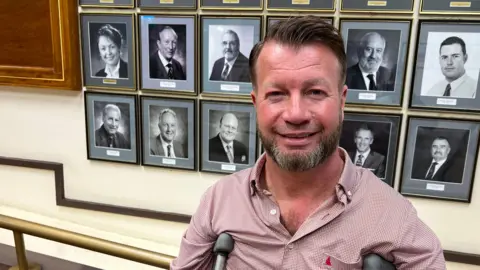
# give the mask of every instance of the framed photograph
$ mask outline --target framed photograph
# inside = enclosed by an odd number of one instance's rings
[[[401,116],[399,115],[352,113],[346,111],[339,145],[347,151],[351,160],[356,165],[368,169],[379,178],[389,185],[393,187],[395,172],[396,157],[401,120]]]
[[[141,96],[140,98],[142,121],[142,164],[163,167],[177,168],[181,169],[192,170],[196,170],[196,112],[196,104],[194,99],[181,99],[161,97]]]
[[[138,2],[138,6],[141,8],[153,8],[172,9],[196,9],[197,7],[197,0],[137,0]]]
[[[335,0],[267,0],[267,10],[276,11],[291,11],[295,12],[300,11],[335,11]]]
[[[461,110],[480,110],[480,94],[478,94],[479,84],[480,62],[476,59],[480,59],[480,22],[420,21],[412,89],[410,104],[411,107],[454,109]]]
[[[345,41],[345,45],[347,57],[347,68],[346,85],[348,86],[347,103],[355,103],[394,106],[399,106],[401,105],[405,73],[411,24],[411,20],[384,20],[358,19],[352,20],[346,19],[340,21],[340,29]]]
[[[81,30],[83,61],[83,71],[84,87],[89,88],[119,89],[134,90],[136,85],[135,70],[135,60],[134,23],[133,14],[95,14],[81,13]]]
[[[140,27],[141,65],[141,89],[181,92],[196,93],[195,80],[196,50],[195,15],[177,15],[173,16],[167,15],[139,15]]]
[[[267,16],[266,31],[268,31],[269,27],[275,23],[280,21],[282,20],[286,20],[292,17],[298,17],[296,16]],[[335,23],[334,22],[334,18],[332,17],[325,17],[325,21],[331,24]]]
[[[453,15],[451,14],[459,15],[463,14],[464,15],[469,15],[480,14],[480,2],[474,0],[466,1],[439,0],[421,0],[420,9],[420,14],[446,14]]]
[[[373,0],[341,0],[341,12],[368,12],[370,13],[375,12],[379,12],[400,13],[413,13],[414,0],[404,0],[400,1],[390,0],[379,1]]]
[[[223,9],[236,10],[263,10],[263,0],[200,0],[200,8],[203,9],[220,9],[225,10]]]
[[[257,157],[256,114],[253,104],[245,103],[212,101],[200,100],[201,146],[201,171],[206,171],[224,173],[233,173],[250,167],[254,165]]]
[[[435,119],[420,117],[409,117],[408,122],[408,129],[400,193],[407,195],[418,196],[469,202],[472,190],[477,153],[479,132],[480,126],[479,122],[449,119]]]
[[[253,88],[250,77],[249,68],[249,58],[250,52],[254,45],[260,40],[261,34],[261,17],[213,17],[201,16],[201,31],[202,35],[201,40],[202,45],[201,54],[201,84],[202,92],[206,93],[249,96]]]
[[[111,93],[101,93],[84,91],[87,140],[87,149],[88,159],[110,161],[125,163],[139,164],[138,150],[137,123],[137,99],[135,95]]]
[[[134,6],[134,0],[79,0],[79,5],[85,7],[100,7],[119,8],[133,8]]]

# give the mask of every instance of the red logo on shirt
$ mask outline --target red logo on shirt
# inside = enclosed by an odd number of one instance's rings
[[[331,266],[330,256],[329,256],[326,261],[325,263],[326,265]]]

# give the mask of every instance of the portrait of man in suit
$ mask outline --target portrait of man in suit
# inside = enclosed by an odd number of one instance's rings
[[[469,76],[466,72],[465,65],[469,58],[468,55],[466,45],[463,39],[457,36],[450,36],[442,41],[438,49],[438,59],[442,73],[444,77],[432,86],[427,92],[422,95],[427,96],[440,96],[462,98],[475,98],[477,87],[477,80]]]
[[[220,118],[219,125],[219,133],[209,139],[209,160],[214,161],[235,164],[248,164],[249,161],[248,150],[247,146],[238,140],[236,138],[238,131],[238,125],[239,123],[237,117],[232,113],[226,113]]]
[[[387,39],[378,32],[373,31],[365,33],[358,41],[349,38],[348,43],[356,43],[355,49],[351,51],[347,52],[347,54],[354,54],[359,61],[347,68],[346,84],[349,89],[357,90],[380,91],[394,91],[395,81],[395,74],[388,68],[383,65],[387,43]]]
[[[156,45],[157,49],[150,57],[149,64],[150,74],[150,78],[155,79],[182,80],[186,80],[186,76],[184,68],[181,63],[174,58],[177,51],[178,35],[172,27],[168,26],[160,27],[160,30],[156,36]]]
[[[371,128],[370,129],[367,125],[363,125],[355,131],[354,140],[356,147],[356,151],[349,151],[349,155],[353,163],[358,166],[371,170],[377,177],[381,178],[385,178],[385,156],[379,153],[372,150],[371,146],[374,141],[374,134]]]
[[[221,42],[221,47],[223,51],[223,56],[214,62],[212,70],[209,79],[212,81],[248,82],[250,82],[249,67],[249,61],[247,57],[240,52],[241,43],[238,34],[232,30],[226,30],[223,34]],[[215,49],[215,47],[213,46],[208,49]]]
[[[430,147],[430,158],[427,160],[418,160],[413,163],[412,170],[412,178],[417,179],[436,181],[461,183],[463,176],[463,163],[461,164],[453,157],[451,152],[452,148],[449,139],[441,136],[436,136],[428,147]]]
[[[113,104],[108,104],[103,108],[102,115],[102,124],[95,132],[95,145],[98,147],[104,147],[122,149],[131,149],[131,145],[129,141],[124,134],[119,131],[120,124],[122,119],[122,114],[120,109],[117,105]]]
[[[185,149],[183,144],[176,140],[178,124],[177,114],[171,109],[167,108],[160,111],[158,118],[158,125],[160,132],[157,136],[150,138],[150,155],[161,156],[171,158],[186,158],[187,150]]]

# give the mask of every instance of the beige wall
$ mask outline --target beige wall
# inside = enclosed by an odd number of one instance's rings
[[[70,198],[145,208],[161,211],[169,211],[190,214],[194,211],[200,196],[207,187],[219,179],[219,175],[194,172],[189,172],[86,160],[86,154],[83,94],[76,92],[68,92],[52,90],[0,87],[0,156],[44,160],[64,163],[66,196]],[[53,173],[40,170],[0,166],[0,214],[5,214],[107,239],[173,255],[177,254],[179,241],[186,225],[169,222],[61,207],[56,206]],[[475,184],[473,191],[472,202],[468,204],[425,199],[411,199],[418,210],[421,218],[437,233],[445,249],[480,254],[480,235],[478,231],[480,224],[480,186]],[[34,251],[106,269],[132,269],[132,263],[43,240],[27,238],[27,246]],[[0,230],[0,243],[13,244],[13,238],[10,233]],[[448,269],[468,269],[463,267],[458,268],[452,264]],[[135,264],[135,269],[151,269],[141,268]]]

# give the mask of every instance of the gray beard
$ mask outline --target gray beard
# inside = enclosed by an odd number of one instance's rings
[[[259,129],[257,129],[265,151],[279,167],[287,171],[294,172],[301,172],[309,170],[325,162],[337,149],[342,130],[342,123],[340,122],[336,129],[321,140],[315,149],[307,153],[302,153],[288,154],[281,152],[277,145],[275,140],[264,136]]]

